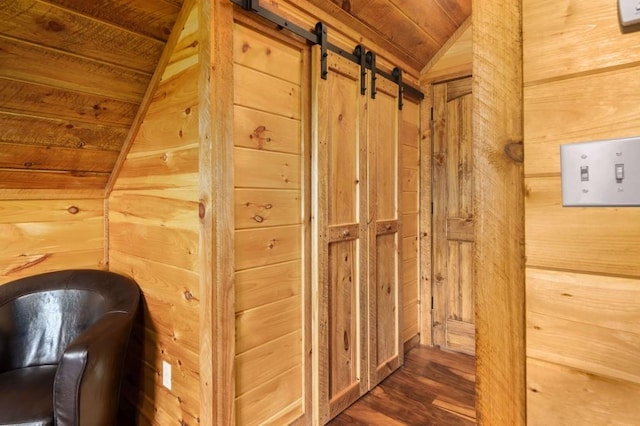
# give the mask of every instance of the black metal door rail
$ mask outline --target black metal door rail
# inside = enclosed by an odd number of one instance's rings
[[[261,7],[258,0],[231,0],[232,3],[241,7],[245,10],[250,11],[275,24],[282,29],[286,29],[308,41],[312,44],[319,44],[321,48],[321,78],[326,79],[328,74],[327,51],[331,51],[361,66],[361,95],[366,94],[366,69],[371,70],[370,85],[370,98],[376,98],[376,80],[378,75],[392,81],[398,85],[398,108],[402,109],[404,92],[420,100],[424,99],[424,94],[418,89],[404,82],[402,77],[403,71],[396,66],[390,74],[376,67],[376,54],[372,51],[367,51],[362,45],[357,45],[352,53],[347,52],[328,41],[328,27],[322,22],[318,22],[313,31],[307,30]]]

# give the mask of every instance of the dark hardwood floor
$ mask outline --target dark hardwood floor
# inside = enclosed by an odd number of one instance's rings
[[[382,425],[386,426],[403,425],[436,425],[440,426],[459,425],[475,425],[475,358],[467,355],[446,352],[426,347],[417,347],[406,353],[404,366],[364,396],[328,424],[333,426],[346,425]]]

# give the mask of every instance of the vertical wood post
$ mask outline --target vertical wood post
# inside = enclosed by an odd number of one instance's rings
[[[491,2],[473,0],[472,7],[473,45],[473,123],[474,187],[476,212],[475,225],[474,279],[476,299],[476,363],[477,417],[479,425],[522,425],[526,424],[524,290],[524,220],[522,146],[523,134],[522,103],[522,13],[520,0],[499,0]]]
[[[419,204],[420,218],[419,241],[420,247],[419,251],[420,287],[420,313],[419,317],[420,345],[433,345],[432,332],[432,284],[431,280],[432,274],[432,205],[432,146],[431,109],[433,105],[432,92],[432,83],[421,83],[421,88],[426,96],[420,107],[420,140],[419,144],[420,166],[420,175]]]
[[[201,424],[226,426],[235,424],[235,373],[234,366],[235,344],[234,288],[233,189],[233,4],[227,0],[200,0],[200,46],[199,109],[200,143],[199,170],[200,202],[199,211],[201,223],[200,230],[200,332]]]

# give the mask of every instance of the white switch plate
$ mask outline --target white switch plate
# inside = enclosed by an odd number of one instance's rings
[[[618,6],[621,25],[626,26],[633,25],[640,22],[640,0],[618,0]]]
[[[561,145],[562,197],[564,206],[640,206],[640,137],[617,139]],[[622,165],[624,177],[620,180],[617,178]]]
[[[163,386],[170,390],[171,390],[171,364],[163,360],[162,363],[162,380]]]

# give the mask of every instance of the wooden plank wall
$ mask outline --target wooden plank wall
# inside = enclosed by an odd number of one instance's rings
[[[401,232],[402,244],[402,287],[403,305],[402,328],[402,340],[409,349],[411,342],[416,342],[419,334],[419,305],[420,301],[419,282],[419,241],[418,237],[420,216],[419,211],[420,165],[420,104],[410,99],[405,99],[403,109],[400,115],[399,131],[400,169],[400,207],[399,217],[402,222]]]
[[[640,414],[640,365],[638,361],[640,348],[640,208],[562,208],[559,145],[568,143],[639,135],[640,83],[634,78],[640,71],[640,31],[621,31],[615,2],[588,0],[577,4],[569,0],[529,0],[524,3],[524,69],[525,81],[524,104],[525,134],[527,293],[527,371],[528,425],[614,424],[619,425],[637,424]]]
[[[136,369],[127,372],[123,386],[124,397],[136,408],[136,424],[198,424],[200,415],[199,340],[199,272],[198,251],[199,231],[198,170],[199,137],[198,122],[198,7],[192,10],[141,127],[108,200],[109,270],[132,276],[140,286],[143,293],[143,314],[134,329],[131,349]],[[172,365],[172,390],[162,387],[162,360]]]
[[[238,21],[234,27],[234,165],[236,337],[236,420],[238,424],[248,425],[261,424],[266,421],[275,424],[287,424],[308,414],[305,397],[309,399],[307,373],[310,367],[305,351],[305,341],[308,337],[308,271],[304,261],[309,258],[309,247],[305,236],[310,222],[304,220],[307,170],[308,144],[308,47],[265,28],[258,29],[245,19],[246,25]]]
[[[104,244],[104,203],[102,198],[74,198],[71,190],[66,198],[58,199],[58,194],[53,195],[53,199],[27,199],[29,194],[19,194],[0,200],[0,284],[23,277],[60,269],[78,268],[103,269],[105,257]],[[47,197],[45,193],[38,193],[36,197]]]

